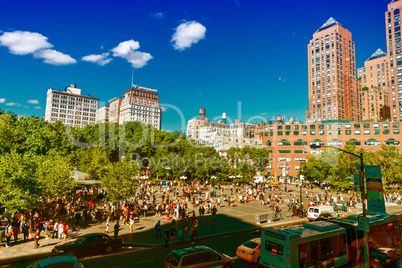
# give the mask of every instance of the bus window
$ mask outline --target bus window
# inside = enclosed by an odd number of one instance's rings
[[[283,245],[267,240],[265,242],[265,250],[279,255],[283,255]]]

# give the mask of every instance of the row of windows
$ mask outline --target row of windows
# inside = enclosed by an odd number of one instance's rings
[[[359,129],[362,127],[366,129],[367,129],[371,128],[371,124],[373,129],[379,129],[380,127],[380,123],[357,123],[353,124],[337,124],[335,125],[335,129],[351,129],[353,125],[354,130],[355,129]],[[334,129],[334,125],[332,124],[324,124],[316,125],[313,124],[309,125],[293,125],[293,130],[300,130],[298,129],[306,130],[309,128],[310,130],[321,129],[325,129],[325,126],[327,126],[327,129]],[[399,128],[399,123],[382,123],[382,128],[387,129],[385,128],[390,128],[391,124],[393,128]],[[290,130],[292,129],[292,125],[277,125],[277,130]],[[274,126],[264,127],[264,131],[273,130],[274,130]]]
[[[380,146],[382,142],[374,139],[370,139],[366,141],[364,141],[364,145],[367,146]],[[400,145],[400,141],[393,139],[389,139],[385,141],[384,140],[383,144],[391,146],[396,146]],[[329,146],[342,146],[344,142],[335,139],[334,140],[328,141],[327,144]],[[325,142],[320,140],[310,141],[310,145],[314,145],[325,146]],[[347,140],[346,144],[350,143],[354,143],[355,145],[360,146],[362,142],[355,139],[352,139],[348,141]],[[295,155],[296,154],[308,154],[307,150],[294,150]],[[280,154],[290,154],[292,150],[278,150],[279,155]],[[287,160],[283,160],[284,158],[280,158],[281,160],[278,161],[289,161]],[[273,145],[269,145],[265,142],[266,146],[271,146]],[[303,145],[307,145],[307,141],[306,143]]]
[[[363,130],[363,132],[360,130],[354,130],[353,133],[355,135],[361,135],[362,133],[365,135],[370,135],[371,133],[377,135],[381,134],[380,129],[375,129],[373,130]],[[343,135],[343,131],[342,130],[332,131],[328,131],[325,133],[324,129],[323,131],[318,131],[318,135],[322,136],[325,135],[330,135],[328,136],[337,135]],[[279,136],[292,136],[292,132],[290,131],[277,131],[276,135]],[[272,131],[270,132],[265,132],[264,135],[266,137],[270,136],[270,137],[274,136],[274,132]],[[391,133],[389,129],[383,129],[381,133],[387,135]],[[346,130],[344,131],[345,135],[350,135],[352,134],[352,130]],[[317,135],[317,131],[310,131],[309,134],[310,136],[314,136]],[[394,134],[400,134],[400,130],[398,129],[393,129],[392,132]],[[293,136],[300,136],[300,132],[298,131],[293,131]],[[301,134],[303,136],[307,136],[309,131],[302,131]]]

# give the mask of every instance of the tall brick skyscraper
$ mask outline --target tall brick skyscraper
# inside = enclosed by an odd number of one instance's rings
[[[395,0],[388,4],[388,10],[385,14],[386,26],[387,46],[390,68],[390,77],[389,77],[391,86],[390,91],[389,97],[389,101],[391,108],[391,119],[402,120],[402,59],[401,36],[400,10],[402,7],[402,1],[398,0]]]
[[[306,123],[320,122],[326,120],[352,120],[356,121],[361,120],[361,107],[358,86],[356,77],[355,56],[355,45],[352,40],[352,33],[331,17],[327,22],[320,27],[313,35],[313,39],[308,43],[308,62],[309,84],[309,108],[306,112]]]

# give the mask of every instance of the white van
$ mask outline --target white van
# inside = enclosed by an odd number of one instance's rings
[[[322,205],[318,205],[320,206],[310,206],[308,209],[307,218],[313,220],[314,220],[321,216],[338,217],[339,217],[339,215],[337,211],[336,213],[333,206]]]

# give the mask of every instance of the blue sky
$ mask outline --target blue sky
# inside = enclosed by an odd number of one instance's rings
[[[384,13],[390,0],[383,1],[341,0],[335,2],[307,0],[303,1],[239,0],[189,0],[73,1],[1,1],[0,6],[0,108],[21,115],[44,115],[47,88],[62,90],[73,82],[81,89],[83,94],[99,98],[103,103],[114,97],[122,97],[124,91],[131,87],[131,72],[134,68],[134,84],[158,90],[160,103],[170,107],[162,114],[162,130],[181,130],[180,116],[173,107],[181,111],[186,121],[197,115],[200,107],[206,108],[207,118],[216,119],[225,111],[232,120],[240,116],[243,121],[259,122],[263,119],[270,119],[277,115],[305,120],[305,110],[308,106],[307,61],[307,45],[314,32],[332,16],[349,30],[356,45],[357,67],[362,67],[366,59],[379,48],[386,50],[385,21]]]

